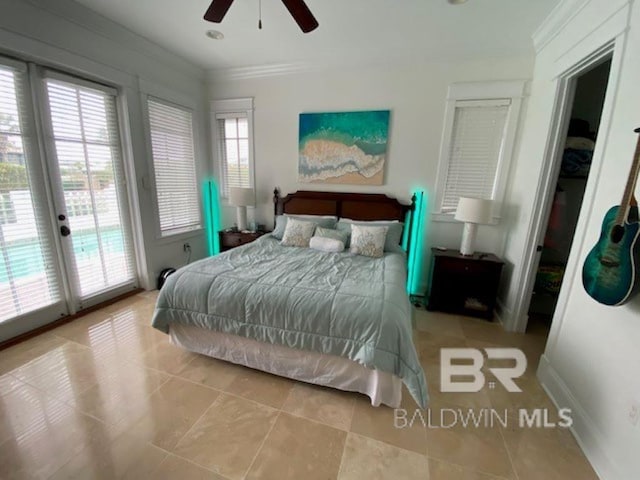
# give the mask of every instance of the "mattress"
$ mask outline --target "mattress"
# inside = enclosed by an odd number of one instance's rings
[[[179,347],[215,358],[300,381],[335,388],[346,391],[362,393],[370,397],[372,405],[377,406],[382,404],[396,408],[400,406],[402,394],[402,382],[400,378],[389,373],[367,368],[353,361],[335,356],[297,350],[281,346],[268,344],[237,336],[203,329],[193,326],[174,324],[170,330],[170,341]]]

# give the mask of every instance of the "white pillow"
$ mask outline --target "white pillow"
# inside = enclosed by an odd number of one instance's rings
[[[289,218],[286,225],[281,244],[285,246],[305,247],[309,247],[309,242],[312,237],[316,227],[316,223],[307,221],[298,220],[293,218]]]
[[[352,224],[351,233],[351,252],[361,255],[377,258],[382,257],[384,252],[385,241],[389,227],[387,226],[367,226]]]
[[[320,251],[327,252],[342,252],[345,248],[343,242],[337,239],[326,237],[315,236],[310,239],[309,247]]]

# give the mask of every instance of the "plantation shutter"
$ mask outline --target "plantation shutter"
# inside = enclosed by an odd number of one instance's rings
[[[42,179],[36,178],[36,170],[30,166],[39,160],[34,153],[37,147],[36,133],[32,129],[33,122],[31,111],[28,107],[26,65],[0,58],[0,322],[57,303],[61,298],[55,266],[52,261],[55,257],[47,223],[49,219],[43,211],[47,201],[41,189]]]
[[[251,188],[249,149],[249,125],[247,113],[225,113],[216,115],[219,156],[222,172],[222,196],[228,199],[230,187]]]
[[[151,139],[160,230],[162,237],[198,229],[202,227],[194,151],[193,124],[193,115],[190,110],[163,102],[157,99],[149,98],[148,105]]]
[[[501,158],[505,135],[505,131],[511,100],[489,100],[487,101],[460,101],[456,102],[448,161],[448,166],[442,203],[442,213],[455,212],[460,196],[469,197],[494,199],[498,166]]]

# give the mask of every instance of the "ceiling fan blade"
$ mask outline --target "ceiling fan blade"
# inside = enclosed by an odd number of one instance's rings
[[[308,33],[316,29],[319,25],[317,21],[303,0],[282,0],[282,1],[296,22],[304,33]]]
[[[204,16],[204,19],[211,22],[220,23],[226,14],[234,0],[213,0],[211,3]]]

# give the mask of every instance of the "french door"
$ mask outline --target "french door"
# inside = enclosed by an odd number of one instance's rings
[[[118,122],[117,92],[109,87],[0,57],[0,341],[84,308],[134,287],[137,280]]]

